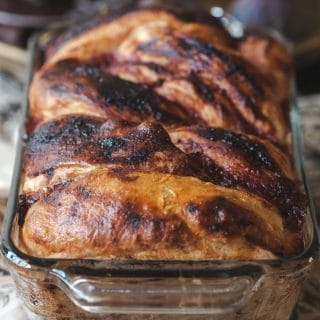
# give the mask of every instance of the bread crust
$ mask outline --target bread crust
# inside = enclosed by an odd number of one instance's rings
[[[167,10],[148,8],[121,14],[74,33],[69,31],[48,48],[46,62],[34,76],[30,90],[30,117],[29,134],[26,141],[20,213],[20,245],[22,250],[34,256],[52,258],[75,258],[185,260],[231,259],[263,259],[297,255],[303,248],[303,233],[306,211],[306,200],[300,190],[291,155],[290,129],[288,115],[290,56],[284,47],[274,39],[253,33],[239,40],[233,39],[219,23]]]

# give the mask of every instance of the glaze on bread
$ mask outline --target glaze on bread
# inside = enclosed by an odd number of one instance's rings
[[[300,190],[292,159],[291,138],[288,116],[290,57],[285,48],[276,40],[264,35],[248,34],[242,39],[233,39],[216,19],[177,13],[166,9],[146,8],[104,19],[79,31],[68,31],[49,46],[44,64],[34,76],[30,91],[30,113],[29,132],[25,147],[24,170],[20,208],[21,223],[20,246],[27,253],[34,256],[50,258],[126,258],[168,260],[263,259],[296,255],[303,250],[303,230],[306,211],[306,201]]]

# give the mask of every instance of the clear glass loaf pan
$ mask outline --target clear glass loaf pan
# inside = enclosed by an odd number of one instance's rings
[[[1,249],[4,261],[11,272],[30,319],[64,319],[149,320],[184,319],[247,320],[254,319],[285,320],[289,318],[303,282],[317,258],[319,246],[316,217],[305,176],[298,111],[295,102],[293,89],[291,100],[291,117],[296,165],[308,200],[308,213],[305,233],[307,244],[303,253],[296,257],[285,259],[246,261],[133,261],[41,259],[25,255],[15,245],[13,236],[17,221],[17,205],[19,192],[25,130],[28,120],[28,87],[27,85],[24,109],[24,123],[22,127],[16,160],[15,168],[4,228]],[[48,31],[31,40],[30,57],[29,84],[35,70],[41,65],[44,47],[57,31]],[[223,17],[225,25],[232,24],[231,17]]]

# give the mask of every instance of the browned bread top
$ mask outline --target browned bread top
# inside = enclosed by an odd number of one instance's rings
[[[69,31],[49,47],[45,63],[34,77],[30,92],[30,112],[29,135],[26,141],[23,192],[20,210],[22,228],[20,235],[22,249],[30,254],[43,257],[84,258],[189,259],[260,259],[299,254],[303,248],[303,232],[306,204],[293,167],[288,116],[290,57],[283,45],[271,37],[252,33],[241,39],[233,39],[216,20],[165,10],[148,8],[118,15],[77,31]]]

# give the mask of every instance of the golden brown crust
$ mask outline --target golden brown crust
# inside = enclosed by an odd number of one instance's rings
[[[162,8],[142,8],[131,10],[124,9],[117,12],[112,12],[104,17],[93,20],[81,25],[71,28],[54,40],[49,46],[46,53],[47,62],[51,63],[68,58],[75,58],[85,60],[107,54],[111,52],[118,47],[127,36],[137,27],[158,21],[164,25],[169,24],[178,29],[187,23],[190,32],[203,38],[203,40],[210,39],[226,45],[230,45],[234,42],[222,25],[220,20],[214,18],[206,12],[190,12],[183,10],[173,10]]]
[[[304,202],[294,182],[294,174],[290,165],[279,149],[254,137],[240,135],[221,129],[196,126],[173,128],[169,130],[171,141],[166,131],[157,123],[143,123],[138,126],[122,121],[106,120],[101,118],[77,115],[71,115],[53,120],[37,127],[27,141],[25,155],[25,182],[23,187],[28,199],[37,199],[28,212],[22,239],[26,249],[47,256],[79,257],[78,246],[85,245],[94,256],[99,249],[82,242],[89,236],[85,233],[84,240],[80,237],[78,244],[63,245],[50,254],[52,243],[43,236],[36,226],[42,228],[58,218],[52,216],[50,208],[64,220],[75,210],[68,201],[71,196],[73,206],[83,208],[78,213],[80,220],[72,221],[76,231],[79,227],[88,228],[80,218],[88,208],[81,203],[85,201],[92,209],[92,215],[104,220],[99,210],[117,215],[119,224],[107,225],[98,237],[105,239],[110,255],[132,257],[152,254],[153,258],[158,249],[168,250],[167,257],[174,260],[174,255],[181,247],[180,257],[187,248],[198,253],[194,256],[189,252],[186,257],[192,258],[200,257],[204,259],[211,255],[222,258],[214,248],[200,256],[203,243],[209,236],[218,238],[218,242],[243,237],[253,245],[261,247],[279,255],[289,255],[301,249],[300,227],[303,222]],[[143,248],[131,239],[137,237],[122,219],[129,214],[129,208],[134,208],[135,214],[153,216],[151,220],[144,221],[140,226],[148,230],[154,227],[156,216],[162,216],[147,245],[143,239]],[[125,231],[129,244],[121,241],[126,255],[120,249],[117,241],[112,250],[107,235]],[[166,196],[177,210],[184,210],[184,215],[176,213],[169,220],[160,204]],[[56,235],[57,239],[69,238],[63,233],[71,230],[51,226],[50,239]],[[164,247],[154,248],[151,244],[158,241],[160,236],[171,242],[161,241]],[[96,188],[88,188],[90,177],[96,181]],[[241,204],[244,198],[255,205],[250,207]],[[184,194],[183,203],[176,200],[180,193]],[[209,235],[195,228],[211,229]],[[209,193],[214,190],[220,190],[217,198]],[[241,257],[234,252],[228,257],[235,259]],[[201,194],[206,196],[199,201],[193,201]],[[81,193],[72,190],[75,184]],[[283,232],[282,240],[275,241]],[[92,221],[91,228],[99,222]],[[177,238],[182,235],[177,248]],[[260,216],[254,211],[259,207]],[[93,203],[100,202],[98,209]],[[123,237],[114,235],[115,240]],[[176,189],[180,182],[184,185]],[[124,199],[120,196],[124,189]],[[102,250],[99,255],[107,254]],[[98,188],[107,188],[99,192]],[[168,219],[163,220],[163,213]],[[84,200],[83,193],[88,196]],[[270,217],[270,209],[274,217]],[[43,210],[50,212],[45,215]]]
[[[174,123],[190,123],[194,120],[178,105],[165,99],[160,97],[146,86],[128,81],[112,75],[101,70],[93,65],[80,63],[75,60],[63,60],[54,65],[50,68],[42,73],[36,75],[31,88],[30,103],[31,101],[31,115],[34,124],[49,120],[60,115],[65,115],[78,113],[112,119],[117,119],[128,120],[132,122],[140,123],[145,120],[156,120],[168,125]]]
[[[206,19],[159,9],[143,9],[108,19],[87,30],[63,36],[48,49],[47,61],[34,77],[30,92],[30,133],[26,142],[22,200],[20,204],[20,247],[29,254],[44,257],[81,258],[122,258],[178,260],[225,259],[265,259],[277,256],[293,256],[303,249],[303,229],[306,207],[290,157],[290,132],[288,122],[288,73],[290,58],[283,47],[273,39],[252,34],[239,41],[232,39],[219,23],[208,23]]]
[[[168,255],[162,258],[176,259],[170,252],[181,250],[179,257],[185,255],[189,258],[226,258],[235,259],[251,257],[250,246],[261,246],[274,253],[289,255],[301,248],[301,243],[296,241],[296,235],[287,231],[276,209],[268,204],[264,200],[242,191],[221,187],[190,177],[182,177],[159,173],[142,172],[124,173],[124,176],[116,174],[111,170],[98,167],[91,172],[79,177],[76,181],[68,183],[47,196],[41,197],[29,210],[25,220],[22,236],[26,252],[48,257],[78,258],[100,256],[135,257],[143,252],[147,257],[149,253],[154,255],[157,250],[168,250]],[[252,245],[241,244],[248,250],[247,256],[243,256],[236,250],[228,250],[228,237],[234,240],[238,238],[248,240]],[[208,243],[211,239],[212,245],[206,248],[202,247],[203,242]],[[221,247],[213,245],[220,242]]]
[[[277,73],[276,79],[282,77],[287,79],[288,70],[282,66],[290,64],[290,58],[273,41],[255,37],[255,50],[262,58],[252,59],[246,48],[253,47],[249,38],[239,43],[239,50],[235,49],[230,36],[219,26],[182,21],[172,13],[165,10],[145,9],[130,13],[86,32],[65,43],[62,47],[49,57],[47,64],[34,79],[30,97],[35,114],[42,108],[41,114],[52,115],[51,109],[55,109],[55,115],[70,113],[77,109],[82,109],[94,115],[95,111],[90,107],[91,93],[82,91],[78,88],[73,88],[71,92],[76,92],[77,97],[71,103],[66,97],[70,92],[63,94],[53,90],[54,84],[64,79],[68,69],[75,76],[90,82],[91,92],[99,90],[87,71],[77,76],[75,70],[96,65],[103,77],[110,77],[109,73],[138,84],[146,84],[162,97],[176,103],[193,118],[209,126],[218,126],[240,132],[251,133],[265,137],[283,146],[289,146],[289,130],[287,118],[288,109],[280,95],[284,93],[282,89],[287,81],[282,81],[282,85],[277,86],[279,92],[270,89],[269,81]],[[66,69],[64,73],[56,74],[58,69]],[[65,59],[74,59],[71,66]],[[58,67],[51,65],[60,60]],[[271,47],[269,51],[263,50],[266,46]],[[268,70],[278,69],[278,73],[271,70],[267,76]],[[265,58],[271,51],[270,59]],[[118,31],[122,36],[115,37]],[[96,112],[101,115],[101,111],[97,108]],[[84,97],[88,97],[89,101],[85,102]],[[70,75],[74,86],[74,77]],[[52,107],[58,105],[64,108]],[[72,86],[68,85],[69,92]]]
[[[196,109],[194,104],[190,103],[188,91],[191,87],[191,95],[202,102],[195,104],[206,107],[210,106],[211,116],[204,109],[199,116],[209,126],[221,126],[225,128],[248,133],[254,133],[266,137],[282,144],[286,143],[288,131],[284,123],[282,111],[268,92],[258,75],[240,55],[229,47],[222,47],[185,34],[182,30],[172,30],[167,28],[155,26],[149,26],[147,30],[138,30],[119,47],[115,54],[120,61],[119,68],[115,62],[110,68],[112,73],[134,81],[154,86],[159,94],[188,108]],[[154,72],[150,78],[150,64],[157,64],[167,72]]]
[[[169,135],[160,124],[144,122],[137,126],[124,121],[106,120],[102,118],[77,115],[68,115],[43,124],[36,128],[27,140],[25,151],[25,177],[35,177],[41,174],[52,175],[57,167],[62,166],[108,164],[124,168],[128,171],[136,170],[165,172],[170,174],[187,176],[189,175],[200,176],[200,171],[189,157],[172,144]]]
[[[197,162],[202,163],[203,169],[209,177],[208,180],[216,184],[222,185],[230,188],[241,189],[245,189],[253,194],[259,195],[278,208],[284,220],[286,227],[292,230],[299,231],[303,223],[305,212],[305,200],[297,184],[295,175],[287,158],[274,146],[267,141],[260,140],[253,136],[246,136],[235,133],[219,128],[213,128],[194,126],[187,127],[171,130],[170,135],[174,144],[187,154],[196,155]]]

